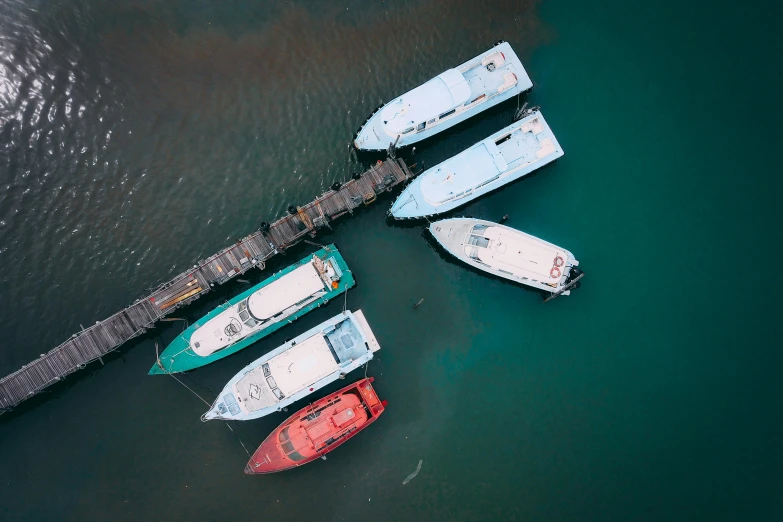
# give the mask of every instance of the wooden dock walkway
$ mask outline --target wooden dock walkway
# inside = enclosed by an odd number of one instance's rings
[[[317,229],[328,226],[329,222],[363,205],[373,202],[378,195],[414,176],[402,159],[390,159],[374,165],[368,170],[303,206],[290,209],[287,215],[270,224],[263,223],[261,229],[199,263],[160,286],[150,295],[135,302],[123,310],[75,334],[65,342],[13,373],[0,380],[0,414],[11,409],[50,385],[110,352],[154,325],[158,320],[207,293],[213,285],[224,283],[254,267],[264,269],[266,260],[295,244],[308,235],[314,235]]]

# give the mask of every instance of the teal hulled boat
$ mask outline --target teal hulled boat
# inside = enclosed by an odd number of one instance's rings
[[[329,245],[283,270],[220,306],[194,323],[166,347],[148,374],[178,373],[200,367],[237,352],[330,300],[355,285],[353,275],[335,246]]]

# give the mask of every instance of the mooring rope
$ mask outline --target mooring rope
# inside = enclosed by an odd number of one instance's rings
[[[164,372],[169,375],[173,378],[198,398],[211,409],[213,405],[208,402],[196,392],[179,379],[172,373],[168,371],[160,365]],[[226,425],[232,432],[235,436],[237,440],[245,451],[248,457],[252,457],[251,453],[248,450],[241,439],[238,435],[233,429],[227,421],[223,421]],[[158,352],[158,343],[156,339],[155,344],[156,356]],[[158,361],[160,363],[159,358]],[[203,416],[202,419],[203,422]]]
[[[252,456],[240,438],[227,421],[223,421],[226,425],[232,432],[235,436],[240,444],[243,448],[248,456],[248,457],[252,458]]]
[[[324,249],[328,252],[331,252],[331,249],[326,245],[321,244],[316,242],[305,239],[302,241],[313,246],[317,246]]]

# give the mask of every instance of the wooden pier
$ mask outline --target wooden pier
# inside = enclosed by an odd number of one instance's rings
[[[160,286],[150,295],[137,301],[123,310],[75,334],[65,342],[13,373],[0,380],[0,414],[11,409],[50,385],[112,351],[127,341],[141,334],[165,316],[205,294],[216,284],[221,284],[254,267],[264,269],[266,260],[297,243],[306,236],[313,235],[320,228],[329,226],[329,222],[359,207],[373,202],[378,195],[414,176],[402,159],[390,159],[374,165],[361,175],[357,174],[349,181],[333,188],[305,206],[290,209],[287,215],[270,224],[263,223],[261,229],[199,263]]]

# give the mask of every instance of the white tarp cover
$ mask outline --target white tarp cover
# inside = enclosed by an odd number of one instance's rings
[[[265,320],[290,307],[302,300],[321,290],[325,290],[324,282],[314,267],[312,261],[292,271],[258,291],[250,296],[248,303],[251,313],[257,318]]]
[[[271,373],[279,388],[286,396],[290,396],[326,376],[338,370],[338,366],[321,332],[297,344],[273,358],[268,362]]]

